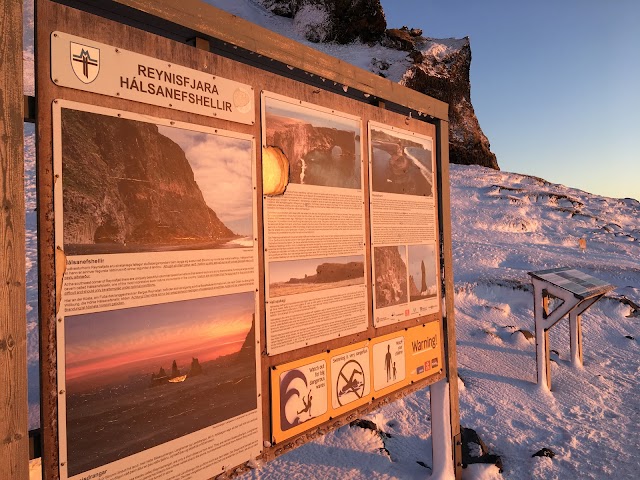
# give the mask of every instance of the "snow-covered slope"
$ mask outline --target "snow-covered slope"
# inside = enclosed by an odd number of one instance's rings
[[[640,407],[638,325],[640,312],[632,306],[640,304],[640,202],[606,198],[531,177],[473,166],[451,166],[456,321],[459,373],[461,425],[476,430],[490,451],[502,457],[503,474],[494,466],[473,464],[464,470],[464,479],[634,479],[640,467],[638,421]],[[431,466],[430,410],[428,388],[387,406],[368,418],[392,438],[357,427],[344,427],[244,475],[244,479],[425,479],[431,471],[417,462]],[[535,340],[527,340],[519,330],[534,331],[532,290],[527,272],[566,265],[575,267],[618,286],[583,315],[584,369],[571,368],[569,356],[568,323],[565,319],[550,331],[552,354],[552,393],[542,391],[536,386]],[[555,453],[555,458],[531,456],[546,446]],[[580,251],[578,240],[587,238],[587,251]]]

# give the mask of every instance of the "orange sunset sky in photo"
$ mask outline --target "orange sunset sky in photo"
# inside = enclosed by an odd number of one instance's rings
[[[192,357],[197,357],[200,364],[239,351],[251,327],[255,307],[253,292],[162,304],[65,317],[66,381],[96,380],[100,376],[114,377],[157,372],[161,366],[170,370],[172,361],[176,360],[179,368],[185,369],[190,365]]]

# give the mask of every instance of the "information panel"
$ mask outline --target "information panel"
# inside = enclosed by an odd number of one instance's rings
[[[279,147],[289,160],[289,183],[284,194],[264,197],[264,231],[267,352],[272,355],[367,330],[368,322],[366,236],[360,118],[263,91],[262,103],[263,145]]]
[[[54,102],[55,246],[67,255],[57,329],[60,469],[62,478],[151,478],[156,471],[173,478],[206,479],[230,464],[236,465],[258,456],[262,449],[262,433],[257,311],[258,267],[257,261],[255,185],[255,141],[250,136],[65,101]]]
[[[398,390],[412,383],[436,374],[442,370],[443,348],[439,322],[431,322],[394,333],[277,366],[271,372],[273,441],[280,442],[300,434],[329,420],[370,402],[374,396],[378,398]]]
[[[374,326],[382,326],[427,315],[439,311],[439,297],[436,208],[434,198],[435,192],[433,138],[369,121],[369,147],[371,223],[374,302]]]

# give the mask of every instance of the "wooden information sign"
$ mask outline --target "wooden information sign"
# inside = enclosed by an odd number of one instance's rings
[[[240,19],[194,0],[178,4],[168,0],[103,2],[97,10],[91,2],[73,2],[77,9],[47,0],[37,0],[38,162],[40,285],[45,293],[40,300],[42,350],[43,470],[46,478],[126,480],[142,476],[203,479],[242,471],[258,457],[267,460],[420,388],[431,387],[434,472],[459,477],[459,431],[449,204],[447,105],[358,70],[283,38],[265,38],[247,22],[232,30]],[[316,65],[270,50],[274,57],[245,63],[246,50],[224,56],[126,25],[122,11],[155,32],[176,27],[174,38],[188,34],[223,45],[247,46],[245,36],[317,57]],[[287,171],[267,179],[287,188],[263,191],[263,151],[278,157],[272,164]],[[315,72],[306,82],[273,73],[280,61],[287,71]],[[353,77],[352,89],[330,87],[339,80],[346,81]],[[395,112],[378,105],[386,101],[400,105]],[[366,81],[381,95],[373,102]]]

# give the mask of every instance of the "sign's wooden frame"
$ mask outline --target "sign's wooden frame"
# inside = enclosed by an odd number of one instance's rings
[[[270,459],[384,404],[436,382],[442,387],[436,388],[437,401],[446,403],[450,410],[446,441],[457,479],[461,476],[460,441],[455,337],[448,153],[448,105],[285,38],[196,0],[177,2],[166,0],[64,1],[81,9],[72,8],[47,0],[37,0],[36,60],[38,160],[40,307],[43,473],[45,479],[59,478],[56,361],[56,292],[53,210],[53,193],[51,103],[56,97],[125,110],[241,132],[260,138],[260,125],[243,125],[114,98],[99,97],[94,94],[57,87],[50,77],[50,33],[55,30],[65,31],[146,54],[164,58],[189,67],[202,69],[232,78],[244,78],[248,84],[255,85],[256,105],[262,89],[359,115],[365,124],[370,120],[433,136],[436,144],[438,232],[440,249],[442,306],[439,314],[375,329],[371,324],[366,332],[270,357],[263,356],[262,390],[269,391],[267,370],[272,366],[428,321],[442,321],[445,366],[441,373],[362,407],[285,442],[266,449],[264,457]],[[17,385],[25,390],[24,398],[11,399],[6,411],[26,410],[26,373],[12,367]],[[256,54],[252,62],[242,58],[243,63],[208,52],[210,45],[222,45],[239,52],[239,57]],[[260,65],[282,64],[303,82],[275,75]],[[0,295],[0,307],[11,306],[17,310],[24,304],[24,286],[21,294],[9,301]],[[148,32],[168,32],[173,27],[177,33],[165,35],[171,39],[190,40],[197,48],[191,48]],[[24,251],[18,248],[7,256],[10,265],[23,263]],[[22,465],[21,451],[1,456],[12,465]],[[16,74],[18,66],[13,67],[0,77],[0,86],[7,86],[11,80],[5,74]],[[25,331],[25,319],[17,314],[12,323],[22,323],[15,331]],[[22,196],[17,180],[11,182],[13,196]],[[266,438],[270,430],[269,418],[265,415],[263,421]],[[2,156],[2,171],[16,163],[15,157],[10,165]],[[16,16],[16,0],[11,0],[10,16]],[[15,438],[26,445],[28,436],[21,437],[18,428]],[[268,398],[265,394],[263,412],[269,411]],[[16,150],[18,143],[13,137],[8,144]],[[264,305],[264,286],[259,291],[260,301]],[[119,20],[113,22],[86,10]],[[3,229],[3,245],[7,252],[7,239]],[[3,430],[13,424],[2,420]],[[349,90],[349,95],[336,95],[342,90]],[[328,88],[317,88],[320,79]],[[148,29],[132,28],[126,22]],[[259,263],[263,262],[261,244]],[[263,216],[258,203],[258,217]]]

